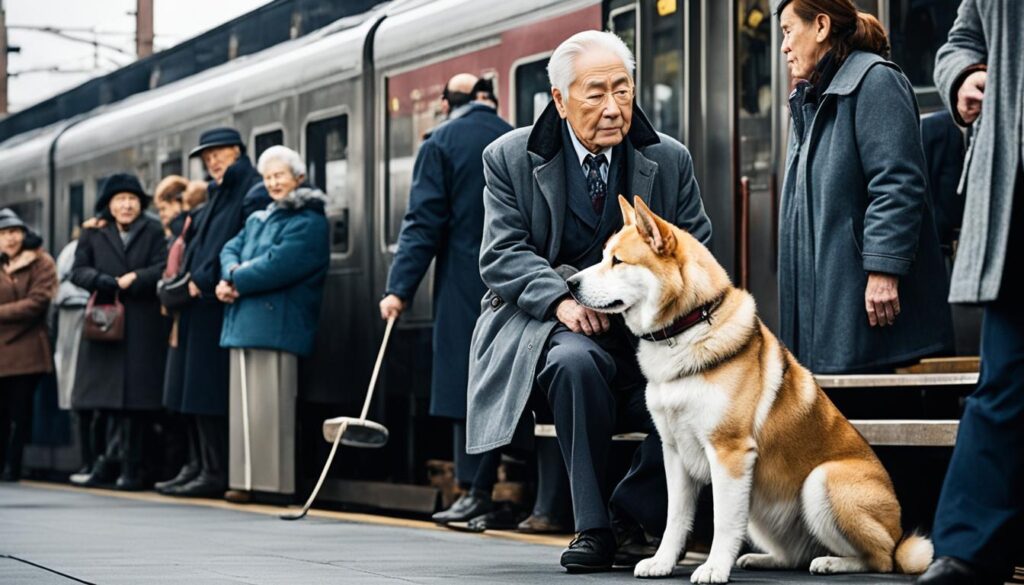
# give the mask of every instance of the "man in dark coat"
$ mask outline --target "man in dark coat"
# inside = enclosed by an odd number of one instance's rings
[[[159,222],[143,213],[151,199],[134,175],[119,173],[107,178],[95,206],[95,213],[104,220],[102,227],[84,230],[76,250],[71,282],[94,294],[95,304],[110,304],[117,300],[124,305],[124,338],[116,342],[83,339],[77,355],[78,367],[70,403],[74,410],[113,411],[116,415],[120,444],[121,474],[115,485],[118,489],[136,490],[142,488],[143,435],[149,414],[160,409],[162,384],[165,365],[167,324],[161,314],[155,288],[164,267],[166,248],[163,230]],[[83,478],[82,485],[102,484],[112,479],[113,464],[104,457],[100,457],[88,478]],[[133,220],[126,224],[120,208],[115,215],[111,209],[121,203],[114,198],[123,194],[134,195],[138,201]],[[99,452],[98,445],[92,445],[94,452]]]
[[[533,127],[512,131],[484,150],[485,192],[485,226],[480,258],[481,276],[489,289],[482,303],[471,346],[468,403],[468,451],[474,453],[509,444],[520,421],[533,422],[525,413],[529,402],[539,411],[550,409],[570,480],[577,537],[562,554],[561,565],[570,571],[594,571],[610,569],[616,552],[637,522],[652,535],[663,532],[667,501],[661,446],[644,401],[645,381],[636,361],[635,342],[622,322],[584,308],[570,297],[564,276],[600,262],[605,240],[623,225],[615,197],[619,194],[634,195],[706,245],[711,239],[711,226],[703,208],[689,152],[675,140],[656,132],[634,101],[633,56],[623,42],[613,34],[585,30],[556,48],[548,67],[553,100]],[[608,498],[604,484],[612,433],[641,430],[650,433],[637,452],[632,469]]]
[[[204,132],[190,156],[200,156],[211,178],[208,202],[197,215],[186,236],[186,252],[182,270],[192,275],[189,290],[194,300],[180,312],[178,336],[179,349],[169,363],[164,403],[171,409],[195,417],[199,447],[201,472],[190,478],[191,473],[179,474],[178,481],[171,485],[163,484],[163,494],[190,496],[220,496],[226,489],[228,371],[228,352],[219,345],[223,319],[223,305],[216,299],[215,290],[221,274],[219,256],[224,244],[240,231],[249,212],[266,207],[271,201],[262,187],[262,180],[245,152],[245,146],[238,132],[231,128],[216,128]]]
[[[1024,130],[1021,123],[1024,89],[1024,71],[1021,67],[1020,50],[1024,43],[1024,2],[1002,2],[994,0],[963,0],[946,44],[936,53],[935,84],[951,115],[961,125],[977,125],[966,176],[966,208],[952,276],[949,301],[984,305],[981,339],[981,371],[977,388],[966,400],[955,447],[938,504],[932,535],[936,559],[917,582],[921,585],[996,584],[1008,580],[1024,555],[1021,534],[1024,523],[1024,381],[1024,286],[1018,273],[1024,262]]]
[[[963,168],[965,151],[964,137],[950,113],[945,111],[940,111],[921,117],[921,133],[928,170],[928,184],[933,204],[935,224],[943,254],[950,258],[953,253],[953,243],[956,239],[962,221],[964,208],[964,198],[958,187]]]
[[[513,128],[498,116],[492,96],[470,95],[478,79],[470,74],[458,74],[447,83],[443,104],[450,110],[449,119],[431,133],[419,150],[415,164],[409,205],[399,237],[398,248],[389,275],[386,295],[380,303],[382,318],[397,317],[412,298],[432,260],[437,257],[434,297],[435,321],[433,333],[433,354],[431,415],[454,419],[454,445],[455,475],[464,493],[449,509],[435,514],[433,519],[441,523],[465,521],[491,510],[491,495],[500,455],[496,451],[469,456],[465,449],[466,392],[469,345],[485,287],[480,279],[478,261],[484,214],[482,195],[484,187],[482,152],[486,146]]]

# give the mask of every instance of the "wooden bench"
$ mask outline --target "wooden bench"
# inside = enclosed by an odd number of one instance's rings
[[[951,447],[955,444],[959,422],[955,420],[893,419],[876,419],[868,420],[861,419],[850,421],[872,446],[929,447]],[[853,375],[819,375],[815,377],[822,389],[875,389],[901,387],[963,387],[976,385],[979,376],[975,373]],[[535,435],[539,437],[556,437],[555,426],[550,424],[536,424]],[[612,436],[614,441],[640,441],[646,437],[646,433],[625,433]]]

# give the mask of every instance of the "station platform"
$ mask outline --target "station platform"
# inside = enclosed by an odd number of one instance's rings
[[[479,534],[460,533],[422,521],[314,509],[304,521],[288,522],[276,518],[285,508],[259,505],[236,505],[218,500],[182,500],[149,493],[126,493],[33,482],[0,485],[0,583],[41,585],[77,583],[106,584],[274,584],[513,583],[517,584],[638,583],[628,569],[601,574],[567,575],[557,563],[568,538],[498,532]],[[855,584],[910,583],[910,577],[889,575],[847,575],[823,577],[801,572],[749,572],[735,569],[732,583],[802,583]],[[701,559],[688,557],[665,583],[689,583],[689,574]]]

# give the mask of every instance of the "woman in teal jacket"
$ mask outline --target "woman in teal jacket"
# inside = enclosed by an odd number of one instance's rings
[[[277,145],[263,152],[257,165],[273,202],[264,210],[250,214],[242,231],[225,245],[221,253],[222,279],[216,289],[217,298],[227,304],[221,336],[221,346],[230,349],[230,465],[228,498],[248,499],[250,491],[294,494],[294,428],[297,387],[297,357],[312,353],[321,303],[323,285],[329,262],[328,223],[324,214],[325,197],[320,191],[303,185],[306,167],[297,152]]]

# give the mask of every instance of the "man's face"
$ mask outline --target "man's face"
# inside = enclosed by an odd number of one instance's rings
[[[20,227],[12,227],[8,228],[0,229],[0,252],[4,252],[10,257],[17,255],[21,250],[25,237],[25,230]]]
[[[552,94],[561,117],[568,120],[580,142],[591,152],[595,153],[605,148],[617,146],[627,135],[631,123],[634,88],[632,79],[622,60],[610,51],[592,51],[578,57],[576,63],[576,79],[569,89],[569,94],[567,102],[558,88],[552,88]]]
[[[208,172],[218,185],[221,183],[227,169],[239,158],[241,151],[238,146],[221,146],[208,148],[199,153]]]

